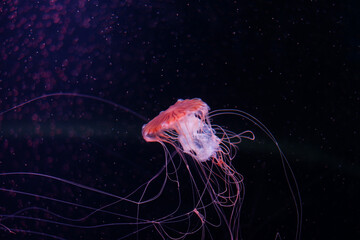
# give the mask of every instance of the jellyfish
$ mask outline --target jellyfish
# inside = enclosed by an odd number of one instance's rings
[[[238,161],[238,150],[242,141],[255,141],[255,134],[250,129],[237,133],[215,123],[215,118],[219,116],[235,116],[248,121],[259,128],[272,140],[279,152],[287,183],[295,206],[296,218],[295,240],[300,239],[302,214],[301,199],[295,176],[286,158],[272,134],[262,123],[248,113],[235,109],[224,109],[211,111],[208,105],[199,98],[180,100],[147,123],[147,118],[126,107],[99,97],[76,93],[54,93],[37,97],[0,112],[1,120],[7,115],[16,111],[25,113],[18,118],[23,125],[27,114],[36,125],[34,133],[25,137],[25,146],[21,145],[20,155],[14,146],[9,148],[6,137],[1,138],[8,154],[1,154],[0,191],[0,237],[23,239],[35,238],[66,239],[77,237],[83,238],[128,239],[215,239],[219,236],[233,240],[241,239],[241,211],[245,197],[245,185],[244,176],[234,167],[234,162]],[[108,112],[117,111],[113,125],[108,127],[108,123],[100,126],[108,129],[116,139],[116,145],[102,136],[108,130],[99,130],[100,141],[95,139],[93,131],[82,124],[78,128],[84,130],[78,134],[73,127],[64,140],[64,131],[56,127],[53,119],[56,113],[61,121],[79,120],[96,118],[96,114],[86,114],[80,111],[77,116],[64,112],[59,114],[60,99],[71,99],[83,99],[78,104],[84,108],[89,107],[82,102],[87,100],[90,106],[99,103],[109,106]],[[26,109],[26,107],[40,102],[38,110],[45,111],[43,119],[34,113],[36,108]],[[158,142],[163,150],[163,154],[155,154],[157,146],[146,142]],[[128,149],[128,145],[140,145],[153,153],[137,148]],[[49,121],[50,137],[44,132]],[[141,122],[143,125],[141,135],[136,130]],[[59,109],[53,111],[51,103]],[[275,239],[280,239],[280,234],[276,233]],[[67,129],[63,122],[60,128]],[[18,132],[24,131],[19,127]]]
[[[233,133],[225,130],[219,126],[212,128],[209,117],[209,106],[199,98],[180,100],[161,113],[147,124],[143,126],[142,133],[144,140],[148,142],[160,142],[167,152],[165,143],[171,144],[182,157],[189,172],[191,171],[186,159],[182,154],[187,154],[191,156],[193,160],[197,162],[197,166],[200,170],[202,180],[210,196],[215,208],[218,212],[220,216],[229,229],[230,239],[236,239],[239,232],[239,216],[244,189],[243,182],[243,177],[232,166],[231,162],[236,154],[236,144],[240,143],[242,139],[255,140],[254,134],[248,130],[238,134]],[[204,218],[206,208],[201,204],[202,199],[200,196],[198,201],[195,205],[194,211],[199,217],[204,224],[208,219]],[[232,208],[229,220],[224,216],[221,209],[223,207]],[[200,192],[197,188],[195,192]]]

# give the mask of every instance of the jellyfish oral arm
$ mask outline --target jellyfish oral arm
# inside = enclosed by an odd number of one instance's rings
[[[195,159],[201,162],[203,162],[211,159],[211,157],[215,156],[217,151],[219,150],[220,139],[216,136],[214,132],[208,124],[204,121],[200,119],[194,114],[190,114],[182,119],[178,123],[179,135],[178,139],[182,147],[184,152],[190,155]]]

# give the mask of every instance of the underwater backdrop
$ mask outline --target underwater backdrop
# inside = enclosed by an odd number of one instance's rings
[[[359,145],[360,98],[359,77],[359,23],[354,1],[298,1],[294,3],[278,3],[271,1],[195,1],[69,0],[33,1],[5,0],[0,2],[0,239],[163,239],[180,236],[186,239],[212,239],[231,239],[225,221],[218,221],[217,210],[206,204],[211,198],[205,196],[206,218],[197,212],[191,199],[196,194],[191,186],[202,188],[201,176],[193,175],[193,183],[179,155],[170,145],[166,154],[160,144],[144,142],[141,133],[142,126],[179,99],[200,98],[213,109],[239,109],[252,114],[269,128],[290,163],[298,184],[303,208],[301,239],[341,239],[347,233],[355,239],[360,237],[359,208],[360,160]],[[243,118],[220,116],[211,122],[237,134],[250,129],[256,137],[254,141],[242,140],[231,164],[242,175],[246,192],[239,212],[240,226],[236,239],[295,239],[297,215],[276,144],[257,126]],[[132,195],[126,199],[150,199],[160,192],[157,201],[138,206],[119,198]],[[131,195],[133,191],[158,175],[145,193],[141,190]],[[164,216],[164,230],[150,221]],[[166,156],[175,160],[168,165],[169,177],[165,175]],[[191,170],[197,166],[189,156],[185,156]],[[177,190],[174,178],[181,183],[181,191]],[[177,206],[179,191],[183,200]],[[176,214],[186,217],[178,219]]]

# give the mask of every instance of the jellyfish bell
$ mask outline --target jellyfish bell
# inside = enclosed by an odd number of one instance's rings
[[[180,99],[166,110],[161,112],[158,116],[153,119],[147,124],[143,126],[142,133],[144,140],[148,142],[166,142],[172,144],[173,146],[177,146],[176,142],[179,142],[184,152],[190,155],[195,159],[202,162],[206,161],[215,156],[216,152],[220,150],[220,139],[215,135],[215,131],[211,127],[208,116],[209,106],[199,98],[197,98],[184,100]]]

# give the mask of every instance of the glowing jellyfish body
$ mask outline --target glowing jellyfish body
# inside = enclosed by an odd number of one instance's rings
[[[170,106],[167,110],[162,112],[147,124],[143,126],[142,134],[144,139],[148,142],[166,142],[176,146],[176,142],[180,143],[184,152],[190,155],[195,159],[201,162],[208,160],[212,157],[215,157],[218,151],[220,151],[220,139],[215,135],[215,131],[211,127],[208,117],[209,106],[200,99],[189,99],[183,100],[179,99],[174,105]]]

